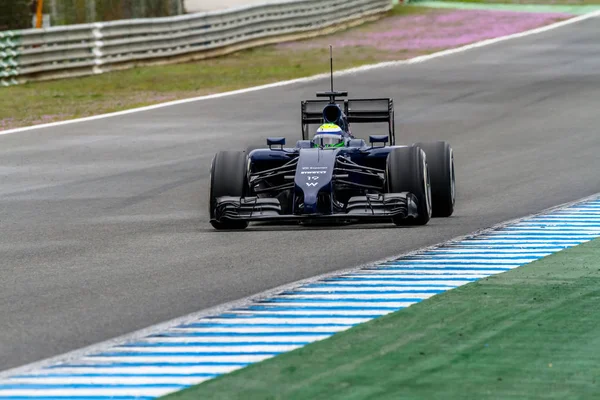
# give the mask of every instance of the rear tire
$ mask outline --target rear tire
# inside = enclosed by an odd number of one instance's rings
[[[455,175],[453,151],[449,143],[442,141],[428,143],[418,143],[414,145],[421,147],[426,153],[430,176],[431,183],[432,205],[432,217],[448,217],[453,214],[455,203]]]
[[[209,200],[210,216],[211,220],[215,217],[215,213],[216,199],[223,196],[244,197],[247,191],[246,169],[247,161],[246,153],[242,151],[223,151],[216,154],[212,161],[210,179]],[[242,230],[248,227],[249,223],[246,221],[211,221],[211,224],[216,230]]]
[[[387,188],[389,193],[410,192],[416,196],[418,205],[418,214],[417,218],[394,218],[393,221],[396,225],[424,225],[428,223],[431,217],[432,208],[431,205],[431,192],[427,162],[425,154],[419,146],[412,146],[410,147],[396,148],[388,155],[386,172]]]

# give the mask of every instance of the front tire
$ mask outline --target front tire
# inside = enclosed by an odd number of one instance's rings
[[[412,146],[410,147],[396,148],[388,155],[386,172],[387,188],[389,193],[409,192],[416,196],[418,205],[418,216],[415,218],[394,218],[393,221],[396,225],[424,225],[428,223],[431,217],[432,212],[431,201],[431,189],[427,161],[425,153],[419,146]]]
[[[432,204],[432,217],[449,217],[453,214],[455,203],[455,175],[453,151],[449,143],[442,141],[428,143],[418,143],[415,145],[420,147],[425,151],[429,168],[431,182]]]
[[[211,221],[211,225],[218,230],[242,230],[248,227],[249,223],[245,221],[227,220],[229,221],[214,221],[216,203],[216,199],[223,196],[244,197],[247,191],[246,169],[247,161],[246,153],[242,151],[221,151],[215,155],[212,162],[210,178],[209,201],[209,209]]]

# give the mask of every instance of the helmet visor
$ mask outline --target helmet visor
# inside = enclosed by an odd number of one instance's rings
[[[324,134],[317,134],[313,140],[313,144],[317,147],[339,147],[343,146],[344,142],[342,135]]]

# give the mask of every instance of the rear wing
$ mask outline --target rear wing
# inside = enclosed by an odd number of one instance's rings
[[[395,145],[395,133],[394,114],[393,99],[387,98],[378,98],[376,99],[354,99],[336,100],[336,104],[338,104],[344,112],[348,119],[349,124],[356,123],[388,123],[388,132],[390,145]],[[319,125],[324,123],[323,114],[323,110],[330,102],[327,100],[309,100],[301,102],[302,114],[302,139],[307,141],[310,137],[309,129],[310,125]]]

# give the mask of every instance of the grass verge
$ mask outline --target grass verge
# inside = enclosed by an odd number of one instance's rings
[[[434,297],[403,310],[358,326],[328,339],[204,383],[190,389],[167,396],[164,400],[221,399],[342,399],[346,400],[387,399],[600,399],[600,246],[600,239],[558,253],[509,272],[484,279]]]

